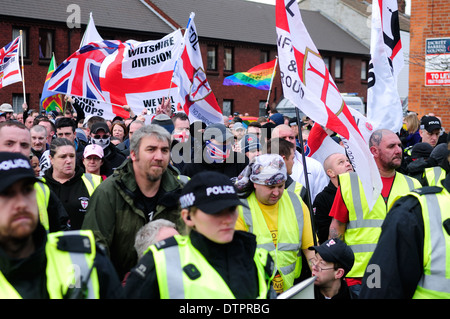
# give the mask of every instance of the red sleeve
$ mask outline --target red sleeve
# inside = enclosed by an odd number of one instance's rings
[[[330,211],[329,215],[342,223],[348,223],[349,219],[349,213],[347,208],[342,197],[340,189],[340,186],[338,186],[337,190],[332,207]]]

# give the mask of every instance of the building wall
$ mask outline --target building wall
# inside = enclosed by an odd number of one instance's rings
[[[450,127],[450,86],[425,86],[425,44],[427,38],[450,38],[450,8],[448,0],[436,0],[432,1],[422,0],[413,0],[411,8],[411,36],[409,80],[410,82],[409,90],[408,109],[417,112],[421,116],[429,113],[433,113],[441,118],[447,132]]]

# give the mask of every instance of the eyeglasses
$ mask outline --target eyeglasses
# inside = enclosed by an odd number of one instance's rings
[[[328,270],[333,269],[333,270],[336,268],[332,267],[328,268],[324,268],[320,266],[320,262],[324,260],[319,260],[315,258],[312,259],[310,259],[309,262],[311,266],[311,268],[314,267],[316,268],[318,272],[322,272],[324,270]]]

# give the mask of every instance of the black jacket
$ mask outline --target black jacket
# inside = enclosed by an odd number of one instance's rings
[[[192,231],[190,235],[191,241],[194,247],[198,249],[224,280],[237,299],[253,299],[257,297],[259,292],[256,267],[254,263],[253,258],[256,248],[256,238],[253,234],[240,231],[236,231],[232,242],[228,244],[218,244],[211,241],[196,231]],[[132,269],[125,286],[125,291],[127,298],[140,299],[160,299],[159,290],[153,256],[152,252],[150,251],[142,257],[137,266]],[[271,274],[271,270],[267,269],[267,272]],[[144,273],[141,269],[145,269]],[[142,267],[143,264],[146,268]]]
[[[337,190],[336,186],[330,181],[328,185],[319,193],[316,196],[313,205],[314,219],[318,236],[319,243],[322,243],[328,239],[329,233],[329,229],[332,218],[329,215]]]

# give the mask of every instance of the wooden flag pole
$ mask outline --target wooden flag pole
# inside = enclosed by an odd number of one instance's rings
[[[23,95],[24,103],[26,103],[26,96],[25,83],[24,70],[23,53],[23,45],[22,30],[20,30],[20,40],[21,58],[21,65],[22,77],[23,91]]]
[[[277,64],[278,60],[278,56],[276,56],[276,59],[273,71],[271,80],[268,94],[266,104],[270,103],[269,102],[270,96],[271,91],[274,78],[276,71]]]

